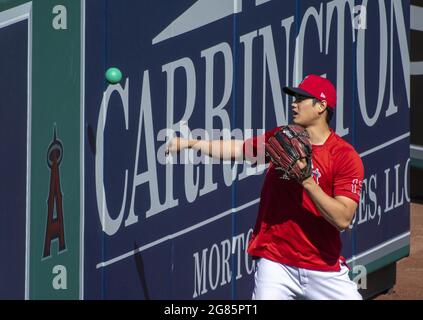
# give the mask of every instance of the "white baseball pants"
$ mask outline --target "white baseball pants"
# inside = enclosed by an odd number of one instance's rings
[[[255,286],[253,294],[253,300],[285,300],[300,299],[323,300],[363,300],[359,292],[358,292],[356,283],[351,280],[348,275],[349,270],[347,266],[342,263],[340,271],[331,272],[323,271],[317,271],[293,267],[268,260],[269,259],[261,258],[256,261],[255,282]]]

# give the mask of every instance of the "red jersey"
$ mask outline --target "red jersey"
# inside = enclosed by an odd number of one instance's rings
[[[340,269],[340,254],[342,246],[340,232],[321,215],[313,202],[303,187],[297,182],[281,179],[271,162],[262,187],[258,216],[252,237],[247,251],[254,257],[263,257],[273,261],[296,267],[324,271],[336,271]],[[331,134],[323,145],[312,145],[312,175],[316,183],[331,197],[340,196],[345,196],[359,203],[362,180],[364,176],[364,168],[360,157],[353,147],[331,130]],[[264,142],[279,128],[275,128],[260,136],[249,139],[244,142],[245,157],[248,158],[264,152]]]

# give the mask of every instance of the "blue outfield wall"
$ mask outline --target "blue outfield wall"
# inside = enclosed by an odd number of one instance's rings
[[[324,74],[336,84],[338,95],[336,113],[331,125],[338,133],[355,147],[363,159],[365,171],[361,201],[351,228],[342,233],[343,253],[352,266],[373,263],[409,245],[409,7],[409,1],[316,1],[280,1],[276,0],[234,1],[97,0],[83,1],[84,51],[84,213],[84,278],[83,299],[250,299],[253,287],[254,262],[245,252],[256,217],[265,168],[253,168],[244,163],[173,165],[163,163],[164,129],[168,128],[195,135],[203,128],[213,137],[213,130],[227,129],[237,139],[291,122],[290,98],[282,94],[281,86],[296,85],[307,73]],[[116,86],[105,82],[104,71],[112,65],[123,71],[123,80]]]
[[[28,97],[27,93],[28,81],[28,21],[24,20],[11,24],[0,23],[0,68],[3,74],[8,75],[0,78],[1,97],[0,118],[0,151],[2,155],[1,185],[0,190],[1,197],[0,216],[0,232],[1,236],[0,247],[3,258],[3,262],[0,267],[0,281],[3,289],[0,289],[0,299],[25,299],[25,274],[27,210],[27,137],[28,109]]]

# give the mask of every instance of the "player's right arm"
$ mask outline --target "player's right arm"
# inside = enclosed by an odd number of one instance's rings
[[[201,153],[217,159],[226,160],[234,160],[241,161],[246,160],[252,164],[252,165],[263,164],[269,161],[269,158],[265,156],[265,142],[279,129],[277,127],[260,135],[244,140],[190,140],[178,137],[173,138],[168,145],[166,153],[176,153],[188,148],[201,151]]]
[[[244,140],[190,140],[178,137],[174,137],[169,143],[167,149],[167,153],[176,153],[188,148],[200,151],[201,153],[217,159],[226,160],[237,160],[242,161],[244,157],[243,150]]]

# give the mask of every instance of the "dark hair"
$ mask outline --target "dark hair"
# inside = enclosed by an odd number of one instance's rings
[[[334,113],[332,109],[331,108],[327,106],[325,110],[327,111],[326,116],[326,122],[329,124],[332,118]],[[312,98],[313,100],[313,105],[314,105],[318,102],[320,102],[320,100],[316,98]]]

